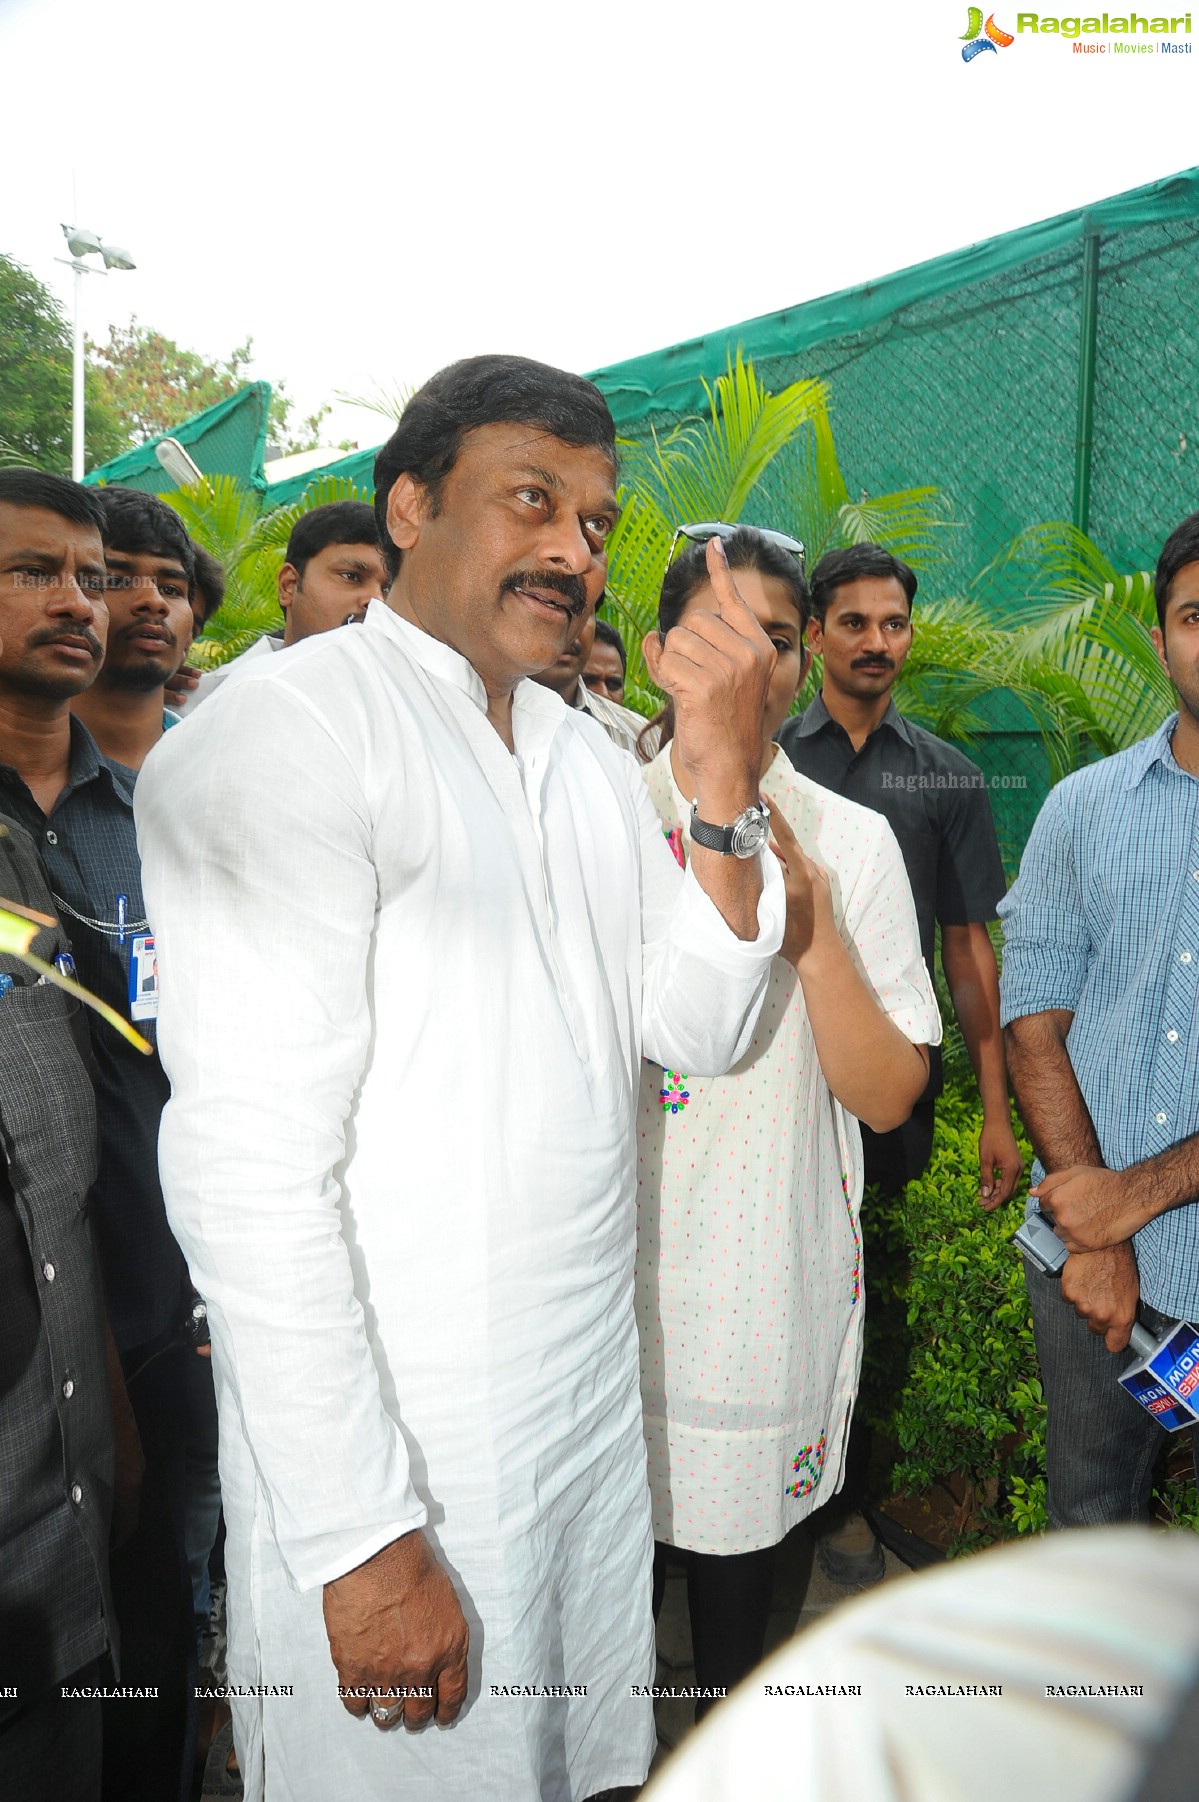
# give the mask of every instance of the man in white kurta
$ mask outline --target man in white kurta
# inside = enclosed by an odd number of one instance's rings
[[[167,1207],[212,1320],[228,1545],[231,1685],[265,1692],[232,1698],[247,1798],[572,1800],[643,1779],[654,1740],[650,1704],[629,1691],[652,1680],[651,1545],[632,1295],[636,1163],[632,1122],[641,1053],[690,1070],[723,1070],[747,1043],[783,923],[778,872],[763,874],[756,941],[735,937],[692,873],[678,872],[636,767],[591,720],[527,680],[511,696],[511,752],[487,716],[490,690],[459,651],[375,601],[364,621],[251,665],[155,751],[138,784],[138,821],[163,989],[158,1038],[173,1087],[160,1145]],[[420,1528],[455,1587],[470,1633],[468,1702],[452,1727],[383,1733],[344,1712],[322,1613],[322,1588]]]

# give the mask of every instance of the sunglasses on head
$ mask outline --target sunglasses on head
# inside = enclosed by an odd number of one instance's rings
[[[668,554],[666,569],[671,568],[680,539],[684,538],[697,543],[704,543],[713,538],[728,539],[740,530],[745,529],[742,523],[708,522],[680,525],[675,531]],[[802,573],[805,563],[805,547],[799,540],[777,531],[758,527],[750,527],[764,539],[797,558]]]

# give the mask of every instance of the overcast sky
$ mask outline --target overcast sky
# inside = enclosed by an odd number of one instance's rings
[[[510,349],[584,371],[817,296],[1157,178],[1199,162],[1195,133],[1199,55],[1081,56],[1057,36],[1038,35],[962,64],[965,0],[709,0],[503,1],[321,0],[211,0],[189,7],[158,0],[0,0],[6,174],[0,196],[0,244],[70,301],[60,221],[82,224],[132,251],[137,271],[88,280],[84,320],[93,338],[130,315],[213,357],[253,334],[257,376],[284,379],[305,410],[336,395],[416,383],[455,356]],[[338,405],[326,433],[377,442],[382,422]],[[1016,12],[999,9],[996,23],[1014,33]]]

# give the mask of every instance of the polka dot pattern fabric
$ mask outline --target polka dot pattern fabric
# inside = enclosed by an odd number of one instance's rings
[[[859,1209],[863,1186],[859,1126],[832,1097],[821,1072],[799,978],[791,965],[776,957],[755,1035],[742,1062],[723,1078],[686,1077],[687,1106],[672,1112],[662,1098],[677,1075],[645,1062],[638,1111],[639,1200],[636,1287],[643,1401],[655,1538],[688,1549],[726,1555],[773,1544],[840,1485],[846,1434],[860,1369],[862,1320]],[[940,1018],[920,951],[914,908],[897,842],[883,817],[821,788],[796,772],[780,752],[761,783],[768,804],[779,808],[806,851],[830,873],[835,917],[852,955],[890,1017],[914,1043],[939,1042]],[[685,846],[690,809],[674,784],[667,747],[644,772],[665,830]]]

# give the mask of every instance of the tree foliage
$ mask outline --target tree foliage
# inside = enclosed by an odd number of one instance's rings
[[[0,463],[29,465],[57,474],[71,473],[72,349],[70,327],[53,293],[22,264],[0,254]],[[89,467],[118,454],[126,445],[121,422],[101,390],[94,370],[85,370],[85,448]]]
[[[207,359],[199,352],[184,348],[166,335],[141,324],[134,315],[127,326],[111,325],[105,344],[88,343],[88,349],[104,395],[128,434],[126,448],[168,432],[195,414],[232,396],[251,378],[247,372],[253,360],[253,341],[250,336],[225,357]],[[282,382],[273,385],[269,424],[271,435],[284,454],[314,448],[320,443],[319,428],[330,407],[326,404],[292,428],[291,419],[295,404]]]

